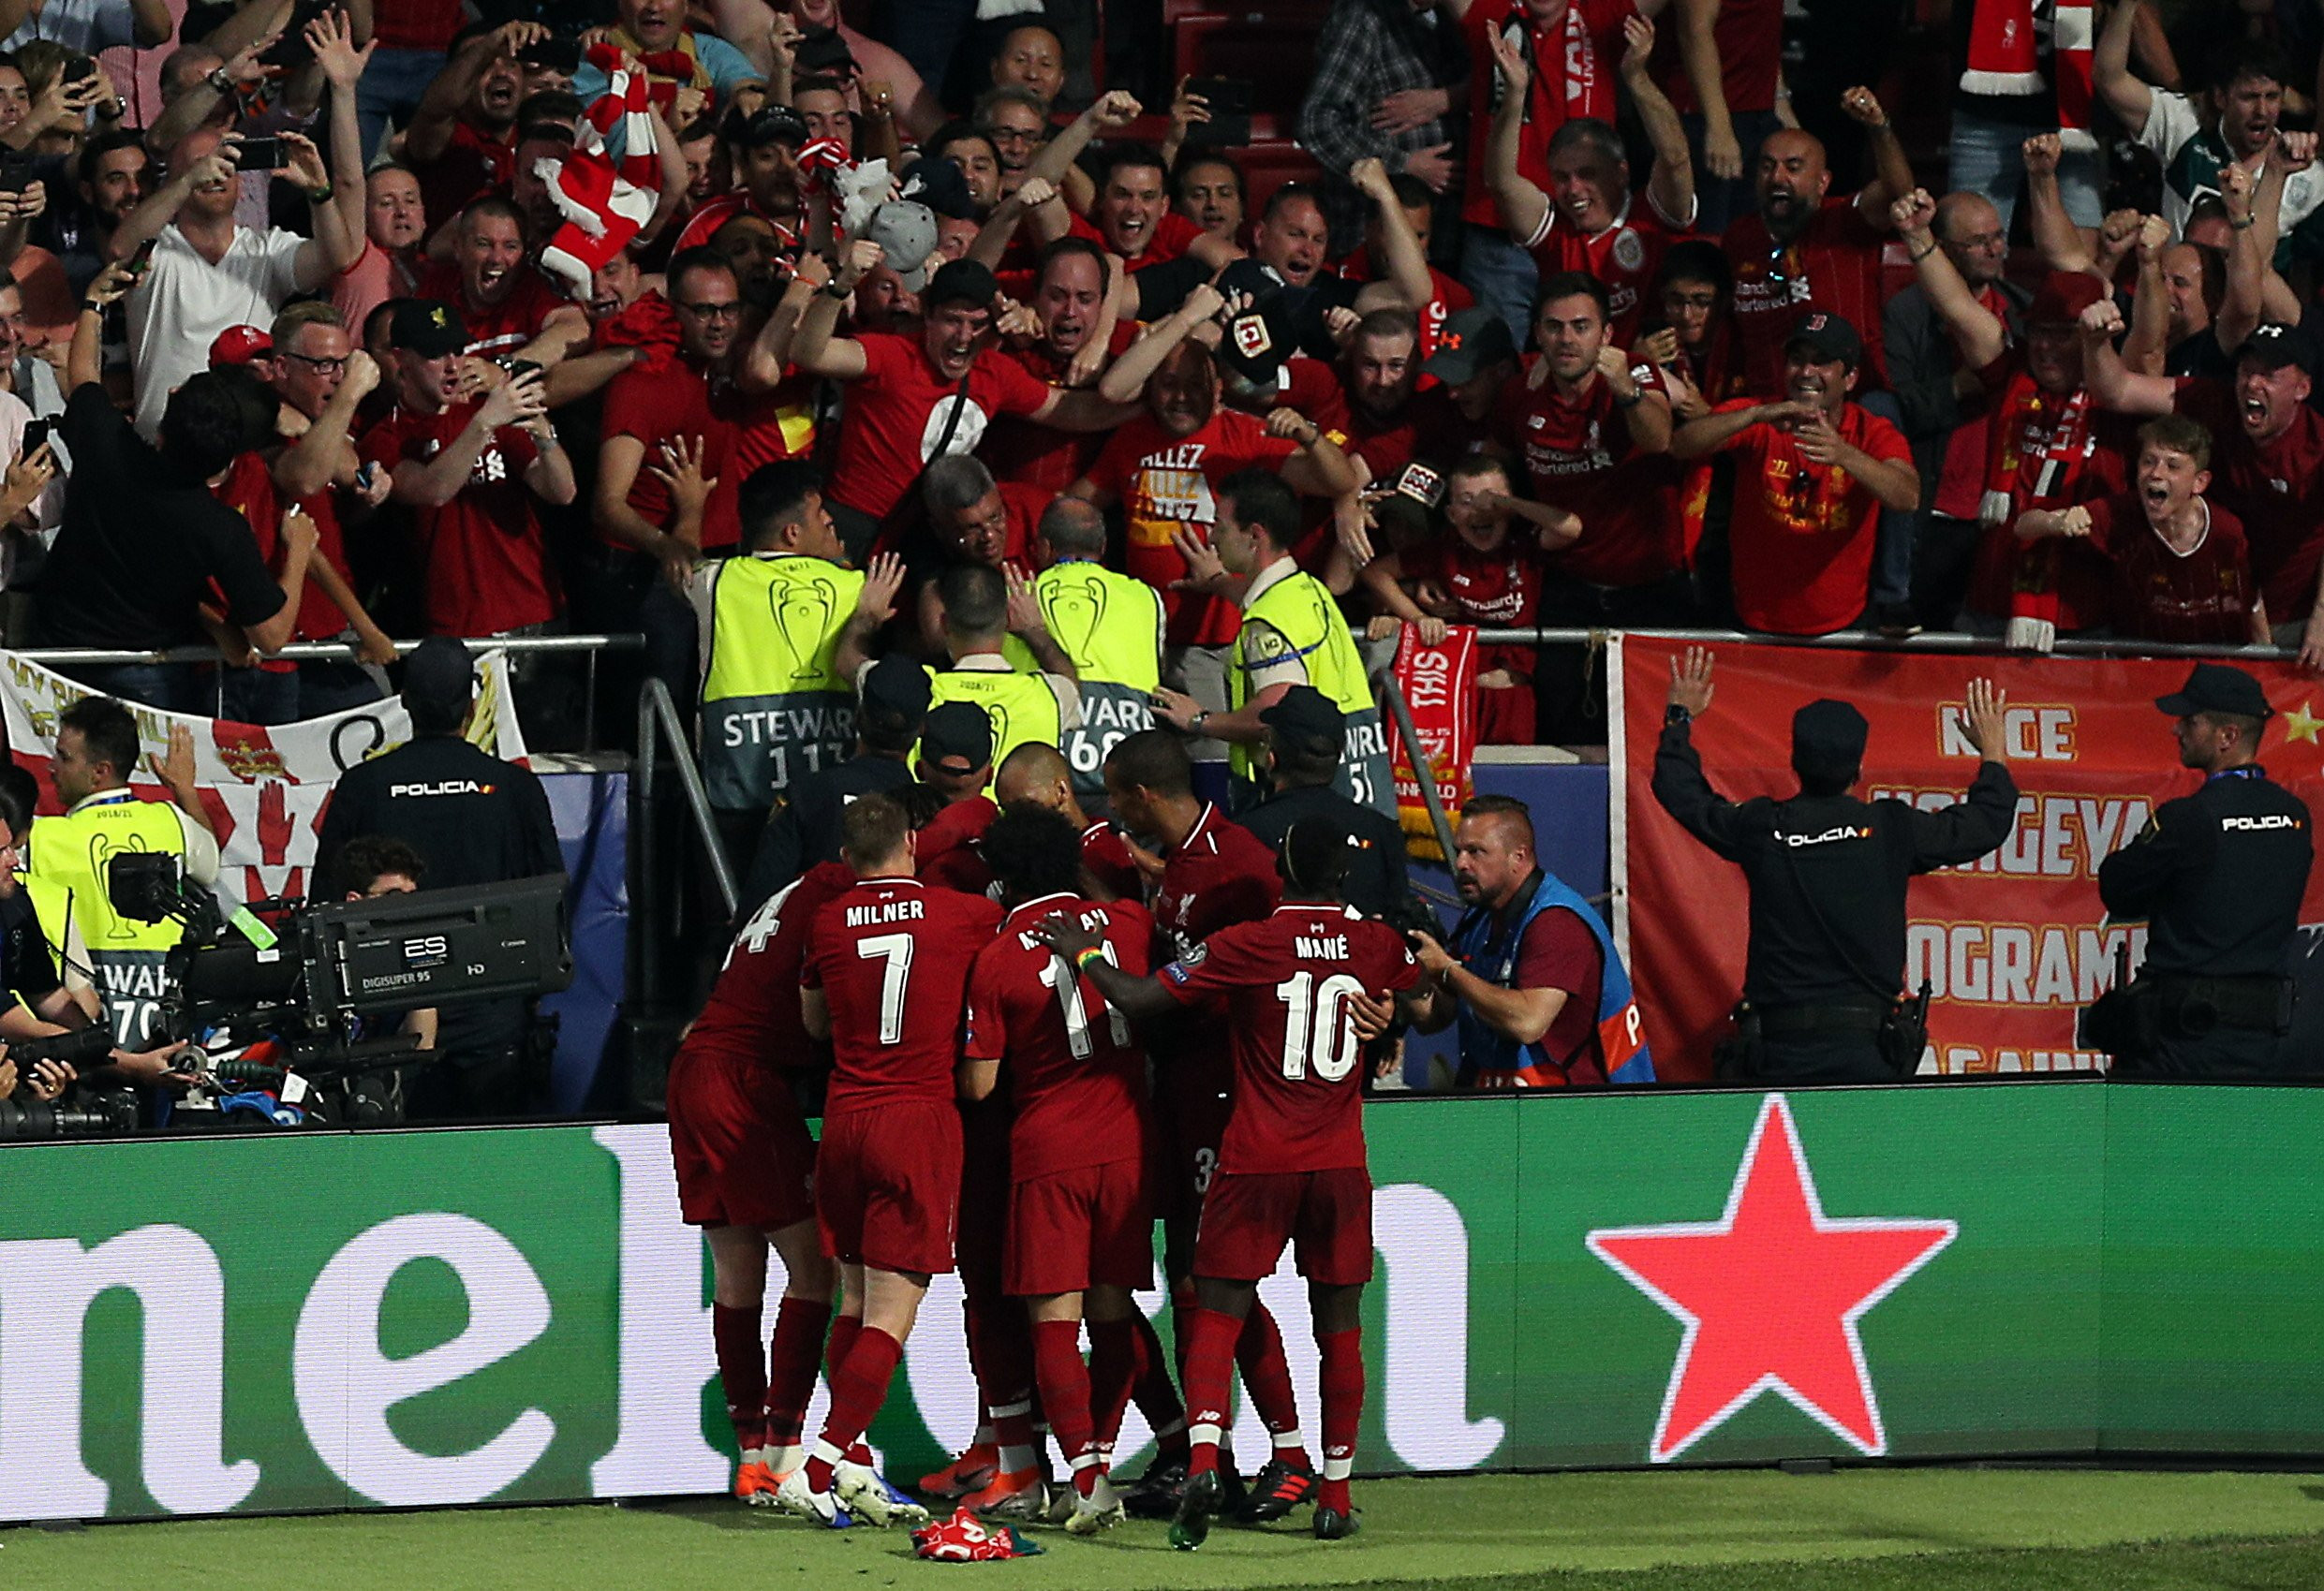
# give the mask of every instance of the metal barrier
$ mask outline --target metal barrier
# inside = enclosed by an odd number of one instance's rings
[[[660,754],[666,744],[692,821],[709,861],[713,881],[729,920],[738,907],[739,892],[684,725],[663,681],[648,676],[640,694],[637,725],[637,759],[633,772],[634,821],[630,832],[633,921],[636,925],[638,984],[631,997],[649,1006],[662,996],[663,925],[656,920],[664,906],[673,906],[684,897],[682,875],[659,865],[659,837],[656,832],[656,790]],[[672,909],[668,941],[676,942],[682,926]]]
[[[1631,634],[1702,643],[1771,645],[1863,650],[1947,651],[2024,657],[2047,655],[2292,660],[2300,656],[2297,648],[2252,645],[2230,648],[2209,645],[2120,639],[2061,639],[2048,655],[2004,647],[1996,638],[1955,632],[1926,632],[1908,638],[1887,636],[1876,631],[1852,630],[1813,637],[1798,637],[1724,629],[1695,629],[1644,626],[1591,628],[1537,626],[1515,628],[1479,628],[1476,638],[1481,644],[1547,645],[1601,643],[1619,635]]]

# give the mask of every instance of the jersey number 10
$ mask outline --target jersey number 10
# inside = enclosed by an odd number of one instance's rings
[[[1345,1079],[1355,1067],[1360,1046],[1348,999],[1364,992],[1361,980],[1346,973],[1331,974],[1319,981],[1312,972],[1302,970],[1276,986],[1275,994],[1288,1007],[1283,1049],[1282,1075],[1294,1081],[1307,1076],[1311,1063],[1316,1077],[1328,1083]]]

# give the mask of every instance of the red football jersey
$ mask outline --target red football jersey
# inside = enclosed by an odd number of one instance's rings
[[[1108,821],[1102,820],[1091,823],[1081,836],[1082,862],[1086,874],[1118,900],[1143,901],[1146,884],[1126,840]]]
[[[488,636],[549,621],[559,611],[559,592],[530,490],[522,479],[540,453],[529,432],[504,426],[487,442],[458,494],[441,505],[414,510],[426,568],[426,620],[430,635]],[[469,402],[435,415],[400,405],[363,437],[359,450],[365,462],[376,461],[391,471],[405,460],[425,463],[462,435],[479,405]]]
[[[792,1067],[807,1064],[818,1047],[805,1030],[796,993],[809,926],[822,906],[852,888],[855,875],[842,862],[822,862],[769,899],[745,923],[733,940],[709,998],[687,1037],[685,1045],[769,1066]]]
[[[1281,892],[1273,852],[1246,829],[1231,820],[1214,805],[1206,804],[1183,842],[1167,854],[1154,906],[1155,921],[1175,955],[1181,955],[1221,929],[1262,918],[1278,905]]]
[[[931,883],[964,893],[981,895],[987,893],[994,877],[977,845],[1000,811],[991,800],[982,796],[950,803],[916,833],[915,851],[918,873]]]
[[[967,983],[975,953],[989,941],[1001,915],[992,901],[929,886],[911,877],[863,879],[818,911],[799,976],[802,988],[822,989],[828,1001],[835,1061],[825,1113],[837,1114],[902,1097],[949,1102],[954,1097]]]
[[[1347,1002],[1359,993],[1375,996],[1414,987],[1421,970],[1399,933],[1343,906],[1298,903],[1281,906],[1266,919],[1216,932],[1198,951],[1170,964],[1160,976],[1164,988],[1182,1002],[1222,994],[1230,1015],[1236,1104],[1221,1146],[1219,1171],[1236,1173],[1313,1171],[1366,1165],[1361,1119],[1362,1046]]]
[[[1141,1112],[1146,1097],[1145,1055],[1126,1017],[1107,1005],[1093,980],[1074,973],[1066,960],[1032,936],[1031,930],[1051,915],[1067,912],[1102,936],[1108,960],[1131,974],[1144,974],[1149,965],[1152,921],[1143,906],[1123,900],[1102,905],[1062,891],[1023,903],[1006,916],[997,937],[978,952],[969,985],[967,1057],[1003,1062],[1015,1113],[1010,1139],[1010,1165],[1014,1181],[1145,1157]]]
[[[1584,526],[1579,540],[1549,556],[1550,569],[1560,577],[1621,588],[1650,583],[1678,571],[1685,560],[1677,494],[1677,473],[1667,454],[1647,454],[1636,446],[1608,381],[1594,375],[1577,400],[1569,402],[1547,376],[1537,388],[1529,385],[1531,366],[1512,376],[1502,391],[1501,410],[1509,443],[1523,465],[1534,498],[1578,514]],[[1641,362],[1630,374],[1644,390],[1665,392],[1659,371]]]

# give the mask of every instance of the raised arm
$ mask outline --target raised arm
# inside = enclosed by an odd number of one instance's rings
[[[2149,376],[2163,376],[2169,346],[2169,296],[2162,261],[2169,234],[2169,224],[2160,216],[2144,217],[2137,248],[2139,259],[2138,289],[2133,301],[2129,332],[2118,353],[2126,370]],[[2235,170],[2248,199],[2250,175],[2231,165],[2222,170]]]
[[[1139,401],[1147,381],[1172,351],[1199,327],[1218,314],[1225,302],[1217,289],[1206,283],[1196,286],[1176,312],[1147,328],[1144,334],[1117,359],[1099,380],[1097,394],[1111,404],[1131,404]]]
[[[1686,76],[1705,121],[1704,157],[1710,175],[1724,182],[1741,177],[1747,155],[1740,149],[1724,93],[1724,69],[1714,33],[1721,0],[1676,0],[1676,22],[1680,57]]]
[[[2075,272],[2093,269],[2092,234],[2076,225],[2065,209],[2057,173],[2063,149],[2057,133],[2044,133],[2026,139],[2021,145],[2021,160],[2026,175],[2026,198],[2031,238],[2045,265],[2050,270]]]
[[[2110,300],[2102,300],[2083,312],[2080,323],[2085,382],[2093,398],[2102,408],[2120,413],[2157,415],[2171,413],[2175,405],[2175,384],[2168,377],[2132,373],[2125,367],[2111,340],[2124,328],[2120,308]]]
[[[367,195],[357,105],[360,79],[377,46],[371,42],[356,48],[351,24],[339,10],[325,12],[309,25],[306,37],[315,50],[317,62],[331,83],[330,126],[331,179],[338,225],[361,258],[366,238]]]
[[[1393,286],[1405,305],[1417,313],[1425,310],[1435,295],[1435,287],[1424,251],[1382,162],[1369,157],[1357,161],[1348,171],[1349,182],[1370,201],[1380,218],[1384,258],[1371,262]]]
[[[1531,72],[1520,52],[1495,30],[1488,33],[1488,41],[1504,86],[1488,135],[1485,173],[1502,224],[1515,238],[1531,239],[1542,231],[1550,215],[1549,197],[1518,171],[1518,158],[1525,109],[1530,90]]]
[[[2141,7],[2140,0],[2121,0],[2113,7],[2096,39],[2092,61],[2095,91],[2134,138],[2144,125],[2151,112],[2153,90],[2130,70],[2130,52]]]
[[[278,136],[289,158],[283,176],[304,189],[309,202],[313,235],[301,244],[293,258],[292,275],[297,291],[315,292],[333,276],[354,266],[363,250],[365,236],[361,228],[348,229],[336,186],[317,146],[303,135],[286,132]]]
[[[204,46],[222,57],[224,64],[210,76],[186,86],[157,116],[145,134],[145,146],[156,155],[165,156],[179,140],[208,123],[225,97],[215,84],[220,75],[232,86],[246,86],[263,78],[270,69],[259,64],[258,56],[270,48],[291,14],[294,0],[262,0],[237,12],[204,42]]]
[[[1858,192],[1856,202],[1860,215],[1876,229],[1887,229],[1890,219],[1887,207],[1895,198],[1913,192],[1915,185],[1910,164],[1882,102],[1870,87],[1858,86],[1847,89],[1842,96],[1842,110],[1864,128],[1876,176]]]
[[[884,259],[883,250],[866,239],[851,241],[836,276],[818,291],[802,317],[792,342],[791,361],[796,367],[810,374],[844,381],[862,377],[868,366],[861,343],[834,336],[839,307],[869,271]]]
[[[1688,141],[1679,113],[1650,74],[1649,66],[1655,38],[1655,26],[1642,16],[1633,15],[1624,23],[1627,47],[1621,67],[1621,81],[1639,116],[1656,158],[1647,187],[1648,199],[1665,221],[1681,228],[1692,226],[1695,209],[1695,187]]]
[[[1977,299],[1932,235],[1935,203],[1926,190],[1916,188],[1891,203],[1891,221],[1906,245],[1917,281],[1960,351],[1965,367],[1980,371],[2003,354],[2007,339],[2006,324]]]
[[[797,271],[746,352],[736,374],[737,386],[747,392],[762,393],[779,384],[790,362],[796,332],[820,288],[832,278],[830,269],[819,256],[802,255]]]

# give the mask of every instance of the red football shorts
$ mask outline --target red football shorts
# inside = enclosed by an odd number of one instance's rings
[[[1016,1183],[1009,1199],[1005,1267],[1005,1289],[1011,1296],[1033,1296],[1081,1291],[1098,1283],[1140,1289],[1152,1285],[1152,1218],[1147,1197],[1145,1169],[1140,1160],[1070,1170]]]
[[[963,1157],[955,1245],[957,1267],[966,1297],[982,1302],[1003,1297],[1003,1260],[1010,1187],[1010,1120],[1004,1105],[997,1099],[962,1107]]]
[[[950,1101],[902,1099],[826,1118],[818,1171],[816,1205],[823,1248],[832,1259],[898,1272],[941,1274],[954,1270],[955,1228],[962,1161],[962,1143],[958,1113]]]
[[[1257,1281],[1273,1274],[1287,1243],[1293,1245],[1299,1274],[1325,1286],[1354,1286],[1370,1282],[1373,1273],[1369,1177],[1365,1168],[1351,1167],[1302,1172],[1246,1173],[1221,1172],[1213,1178],[1202,1210],[1193,1257],[1193,1275],[1229,1281]]]
[[[698,1226],[734,1225],[775,1230],[813,1217],[817,1149],[785,1076],[762,1062],[737,1058],[711,1051],[681,1048],[667,1081],[667,1110],[673,1156],[684,1220]]]

